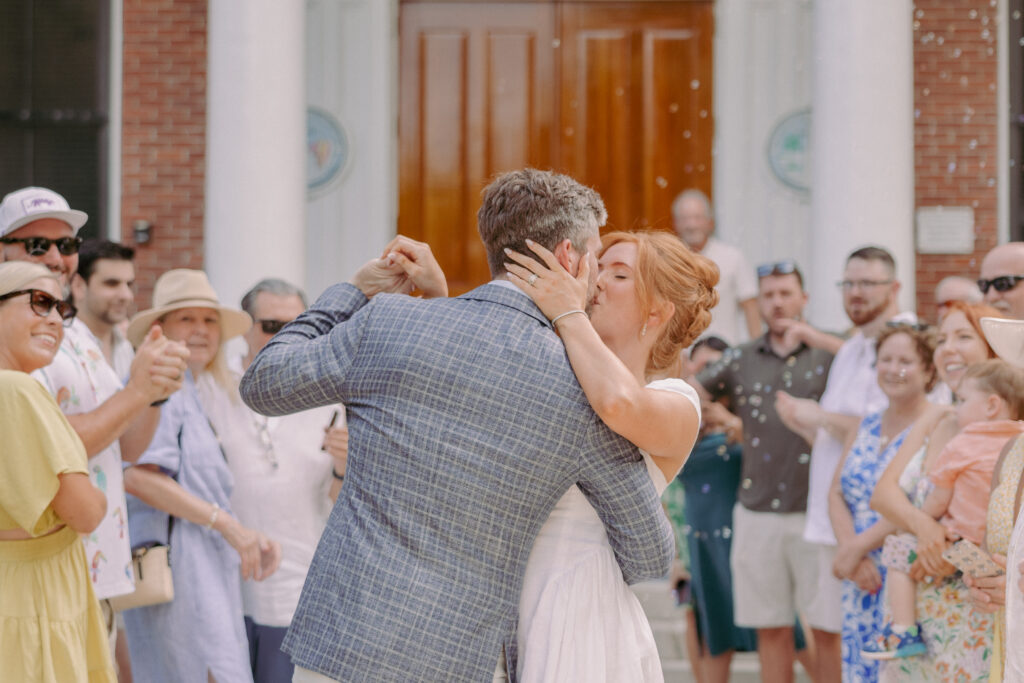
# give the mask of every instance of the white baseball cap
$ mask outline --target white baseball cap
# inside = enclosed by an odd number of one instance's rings
[[[37,187],[27,187],[7,194],[0,204],[0,237],[5,236],[23,226],[34,221],[47,218],[54,218],[66,222],[75,233],[89,220],[87,214],[81,211],[71,209],[63,196],[49,189]]]

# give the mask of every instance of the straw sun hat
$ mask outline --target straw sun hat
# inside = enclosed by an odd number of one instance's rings
[[[197,307],[217,309],[220,316],[221,342],[244,333],[252,326],[252,318],[243,311],[222,306],[204,271],[185,269],[173,269],[161,275],[156,282],[153,295],[153,307],[137,314],[131,319],[126,335],[129,341],[136,347],[140,345],[154,322],[171,312],[179,309]]]
[[[1024,367],[1024,321],[1012,319],[982,317],[980,323],[985,337],[991,347],[1000,358],[1016,367]]]

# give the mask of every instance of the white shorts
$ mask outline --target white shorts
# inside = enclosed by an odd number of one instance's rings
[[[819,561],[817,546],[804,540],[803,536],[806,520],[805,513],[784,513],[754,512],[738,504],[734,507],[731,561],[734,597],[734,621],[739,626],[754,628],[772,628],[793,626],[798,612],[804,612],[813,606],[818,587]]]
[[[818,573],[818,581],[816,594],[810,606],[805,610],[804,615],[807,623],[811,628],[834,633],[841,633],[842,621],[842,582],[833,575],[832,569],[837,547],[833,545],[811,543],[817,550],[819,566]]]

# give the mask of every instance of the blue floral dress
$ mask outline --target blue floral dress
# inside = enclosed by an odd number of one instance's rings
[[[860,425],[855,441],[843,464],[840,480],[843,497],[853,518],[855,531],[860,534],[879,521],[880,516],[870,508],[869,501],[879,479],[905,438],[909,428],[900,433],[883,448],[881,437],[881,412],[865,416]],[[860,654],[862,647],[874,641],[883,629],[885,621],[882,592],[870,593],[860,590],[853,581],[844,580],[842,594],[842,678],[844,682],[867,683],[878,680],[878,663],[863,659]],[[869,556],[875,563],[884,581],[885,569],[880,562],[881,548],[871,551]]]

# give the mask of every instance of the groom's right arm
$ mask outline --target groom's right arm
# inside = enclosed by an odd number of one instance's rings
[[[343,402],[342,386],[356,353],[369,316],[368,299],[359,288],[351,284],[337,284],[327,289],[310,308],[274,336],[258,354],[243,376],[240,385],[240,393],[245,403],[255,411],[265,415],[281,415],[302,411],[315,407]]]
[[[577,484],[597,512],[605,526],[610,543],[626,582],[630,584],[663,577],[668,574],[675,554],[675,542],[672,530],[646,467],[636,448],[626,440],[614,434],[595,417],[595,422],[588,431],[586,444],[581,457],[581,475]]]

